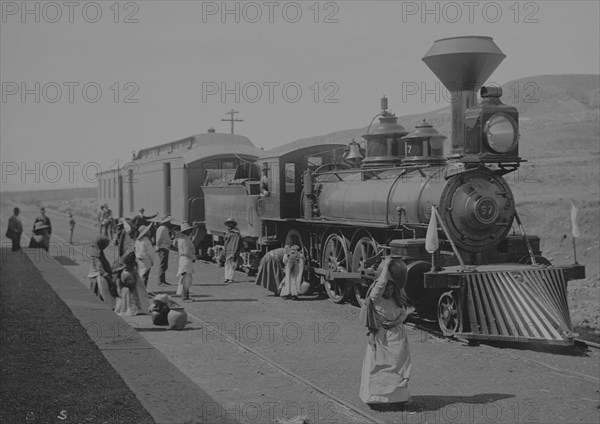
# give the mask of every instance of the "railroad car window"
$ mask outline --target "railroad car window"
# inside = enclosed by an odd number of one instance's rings
[[[274,195],[278,193],[279,185],[279,164],[273,164],[272,167],[272,172],[269,173],[269,178],[271,183],[270,185],[271,191],[270,191],[272,195]]]
[[[296,189],[296,171],[294,163],[285,163],[285,187],[286,193],[295,193]]]
[[[129,169],[128,172],[129,193],[129,198],[130,212],[134,212],[134,202],[133,181],[133,169]]]
[[[113,178],[113,198],[116,198],[117,196],[117,178]]]
[[[234,163],[235,162],[225,161],[223,162],[222,163],[222,169],[235,169],[236,167]]]
[[[311,168],[316,168],[322,165],[323,163],[323,158],[321,157],[309,157],[307,161],[308,167]]]

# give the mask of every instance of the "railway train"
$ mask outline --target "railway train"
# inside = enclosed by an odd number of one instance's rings
[[[506,175],[517,170],[524,160],[519,156],[519,110],[501,102],[501,88],[483,86],[505,56],[490,37],[470,36],[437,40],[422,59],[451,93],[452,132],[450,153],[445,155],[444,136],[424,120],[410,132],[398,123],[398,118],[388,111],[387,99],[383,98],[377,124],[371,124],[363,136],[366,146],[363,150],[356,141],[340,143],[298,142],[257,154],[253,166],[241,162],[237,170],[207,170],[202,187],[205,210],[201,220],[207,238],[219,245],[224,234],[223,216],[234,217],[244,238],[243,267],[249,274],[255,271],[260,257],[271,248],[299,244],[307,258],[306,279],[316,287],[322,287],[332,301],[340,303],[353,299],[361,305],[383,254],[401,257],[408,265],[407,295],[422,316],[434,316],[443,334],[467,339],[572,344],[574,339],[567,300],[567,281],[586,277],[584,265],[553,265],[541,255],[539,237],[524,232]]]

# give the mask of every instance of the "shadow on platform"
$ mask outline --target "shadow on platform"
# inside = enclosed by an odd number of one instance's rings
[[[480,394],[469,396],[454,396],[432,395],[412,396],[410,402],[403,404],[402,403],[381,405],[370,407],[374,410],[385,412],[400,411],[421,413],[431,411],[436,411],[454,404],[477,404],[482,405],[495,402],[506,399],[515,397],[515,395],[498,393],[489,393],[487,394]]]

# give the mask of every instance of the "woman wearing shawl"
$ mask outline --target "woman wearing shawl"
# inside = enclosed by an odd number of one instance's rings
[[[120,258],[124,258],[127,254],[135,250],[134,246],[134,242],[130,236],[132,229],[129,223],[125,218],[121,218],[118,223],[116,227],[117,234],[116,236],[115,245],[118,246],[119,256]]]
[[[278,248],[270,251],[261,259],[257,274],[256,284],[265,288],[272,292],[277,296],[279,295],[279,286],[284,278],[285,276],[283,260],[287,247],[282,248]]]
[[[137,265],[136,263],[135,254],[132,252],[124,258],[123,262],[119,261],[114,265],[115,279],[118,285],[119,297],[116,303],[115,312],[120,315],[125,316],[134,316],[140,314],[145,314],[149,307],[148,295],[144,285],[136,270]]]
[[[150,235],[151,226],[142,226],[139,229],[139,234],[135,244],[135,252],[138,263],[138,271],[143,280],[144,286],[147,287],[150,271],[154,263],[158,262],[157,255],[149,237]]]
[[[403,290],[407,277],[407,268],[403,261],[392,262],[391,257],[386,257],[378,269],[379,275],[367,293],[366,301],[361,311],[360,317],[368,328],[368,340],[362,370],[360,390],[359,395],[362,401],[372,406],[395,403],[403,403],[409,400],[408,382],[410,377],[411,365],[407,334],[403,323],[407,316],[415,310],[408,304]]]
[[[118,296],[116,285],[112,279],[112,269],[107,259],[104,254],[104,250],[109,244],[108,238],[99,235],[96,239],[89,254],[91,260],[89,276],[90,280],[90,290],[102,300],[110,305],[113,310],[115,307],[116,299]]]
[[[180,295],[184,301],[191,301],[189,290],[192,284],[193,264],[195,261],[195,249],[190,236],[193,229],[187,222],[183,222],[180,231],[177,241],[177,246],[179,257],[179,265],[177,275],[179,279],[178,287],[176,293],[179,297]]]

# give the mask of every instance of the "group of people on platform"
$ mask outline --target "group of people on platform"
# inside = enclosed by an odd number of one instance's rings
[[[43,248],[48,252],[50,244],[50,240],[52,232],[52,227],[50,219],[46,214],[45,207],[40,207],[40,215],[35,218],[32,230],[32,235],[28,247],[31,248]],[[19,217],[20,213],[20,209],[16,206],[13,210],[13,214],[9,219],[8,226],[5,236],[10,239],[12,245],[11,249],[13,252],[21,249],[20,244],[23,231],[23,226]],[[73,223],[71,227],[71,244],[72,242],[72,230],[76,222],[72,218],[72,213],[70,213],[71,219]]]
[[[175,240],[179,257],[177,294],[185,301],[191,301],[190,288],[192,284],[193,264],[196,259],[194,246],[192,242],[192,233],[195,227],[184,221],[175,233],[171,216],[167,215],[157,219],[158,214],[146,216],[142,207],[133,219],[120,218],[113,227],[114,232],[113,237],[118,259],[110,266],[107,260],[103,260],[103,252],[110,243],[108,236],[110,233],[105,226],[101,226],[100,234],[94,244],[93,258],[90,269],[90,289],[113,308],[117,314],[129,316],[148,313],[149,305],[147,287],[152,266],[159,265],[159,286],[170,286],[166,279],[170,250],[174,238]],[[102,209],[107,216],[107,206],[103,205]]]
[[[114,225],[104,222],[89,254],[91,262],[89,275],[90,290],[111,307],[117,314],[129,316],[148,313],[150,305],[147,289],[150,271],[155,264],[159,266],[159,286],[171,285],[165,280],[172,240],[175,235],[179,261],[177,273],[178,283],[176,294],[189,302],[194,271],[193,266],[196,259],[195,248],[191,237],[194,227],[183,221],[179,231],[172,235],[171,216],[144,216],[144,209],[140,209],[139,214],[130,220],[122,218]],[[375,281],[368,290],[359,318],[367,329],[367,343],[363,362],[359,394],[362,401],[377,409],[385,408],[391,405],[404,405],[409,399],[408,385],[411,371],[411,361],[404,321],[414,310],[407,298],[404,289],[407,279],[407,268],[404,262],[387,257],[380,263]],[[286,246],[268,252],[261,260],[255,283],[283,298],[296,300],[310,287],[303,279],[306,259],[299,245]],[[242,247],[242,238],[236,221],[229,217],[224,224],[226,228],[224,250],[225,284],[234,283],[234,275]],[[43,207],[35,220],[30,247],[48,248],[52,227]],[[19,208],[15,208],[13,216],[9,220],[6,236],[12,240],[12,251],[18,250],[23,229],[19,216]],[[110,244],[109,235],[113,235],[119,258],[111,265],[103,252]],[[75,223],[71,212],[69,221],[71,242]],[[107,205],[102,205],[103,217],[112,217]]]

